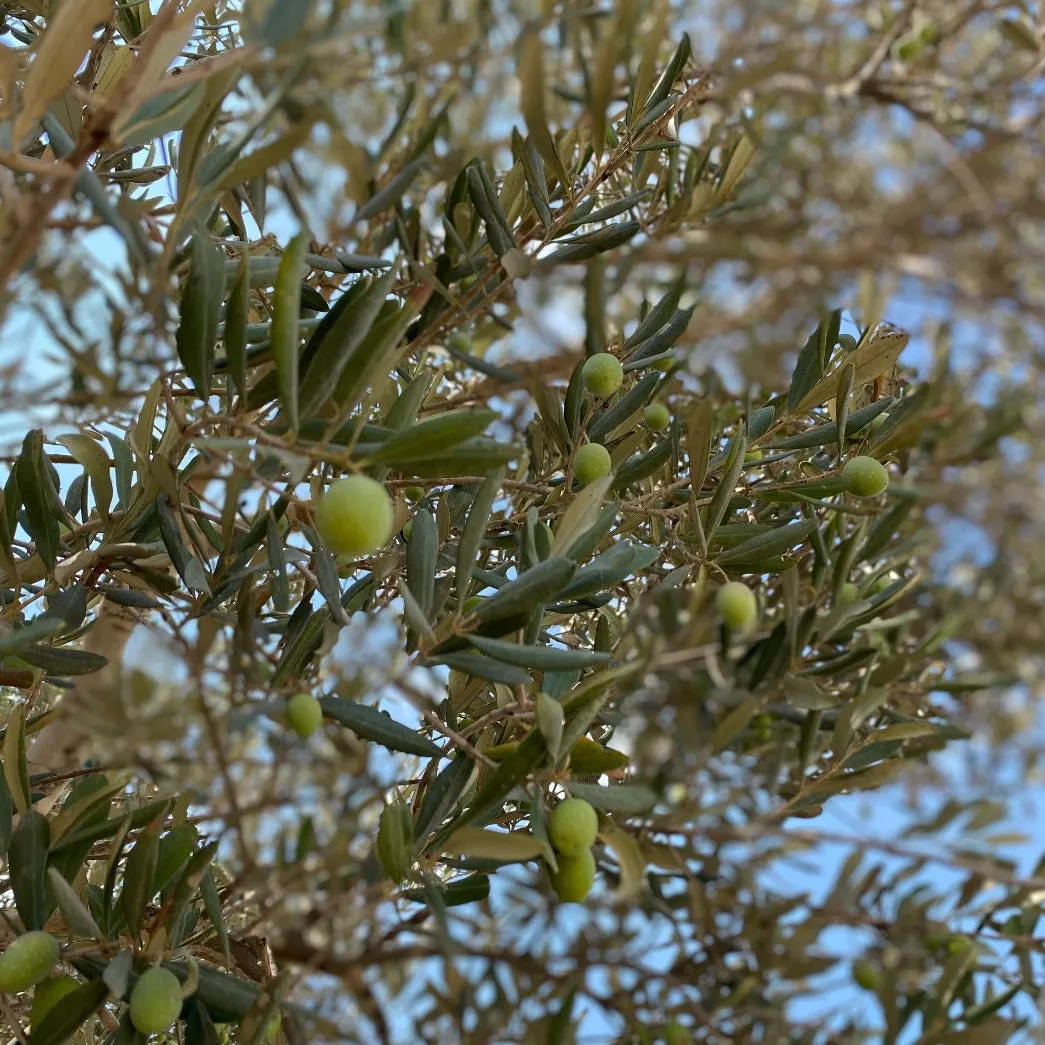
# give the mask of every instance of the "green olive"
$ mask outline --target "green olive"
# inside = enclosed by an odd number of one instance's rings
[[[570,798],[558,804],[550,815],[548,827],[549,836],[556,851],[567,856],[578,856],[594,844],[598,831],[598,818],[594,809],[587,801],[577,798]]]
[[[610,353],[604,352],[595,354],[587,359],[582,368],[581,376],[586,389],[593,395],[602,399],[608,399],[622,386],[624,374],[622,363]]]
[[[578,483],[583,486],[587,486],[592,482],[609,474],[612,466],[612,461],[608,450],[599,443],[588,443],[578,449],[575,455],[573,465],[574,475]]]
[[[383,485],[364,475],[350,475],[342,478],[333,483],[317,501],[315,507],[316,527],[323,542],[336,555],[355,558],[370,554],[385,544],[392,532],[393,518],[392,501]]]

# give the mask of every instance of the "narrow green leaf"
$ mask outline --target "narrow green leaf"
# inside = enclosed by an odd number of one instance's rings
[[[19,656],[34,666],[46,671],[49,675],[60,676],[82,675],[100,671],[108,662],[104,656],[89,651],[57,647],[33,646],[20,652]]]
[[[475,874],[449,883],[439,891],[446,907],[453,907],[484,900],[489,896],[490,888],[489,876],[485,874]],[[398,894],[402,899],[417,903],[428,903],[428,893],[423,889],[408,889]]]
[[[492,508],[504,478],[505,472],[503,467],[499,467],[489,473],[478,489],[472,503],[458,546],[455,579],[455,587],[459,605],[463,605],[470,589],[471,569],[475,562],[490,516]]]
[[[660,373],[646,374],[638,381],[615,403],[596,414],[586,428],[589,439],[595,442],[605,442],[614,431],[638,414],[653,398],[662,380]]]
[[[155,504],[159,525],[161,538],[174,567],[190,592],[211,593],[205,569],[199,559],[190,551],[183,538],[181,528],[174,510],[166,494],[162,493],[156,498]]]
[[[235,389],[242,398],[247,395],[247,328],[249,319],[250,281],[250,257],[245,250],[239,260],[231,292],[227,300],[223,338],[225,355],[230,378]]]
[[[312,0],[280,0],[269,5],[264,19],[258,31],[258,39],[263,46],[278,48],[297,34],[303,27],[312,4]]]
[[[457,820],[458,827],[477,821],[485,821],[498,814],[506,797],[517,786],[536,768],[543,762],[547,754],[545,742],[539,731],[532,730],[513,753],[493,771],[478,791],[470,806]]]
[[[53,867],[48,867],[47,872],[47,881],[55,896],[66,930],[72,935],[102,941],[106,938],[88,908],[80,898],[73,886]]]
[[[363,222],[393,207],[405,193],[419,173],[429,161],[424,157],[419,157],[400,169],[388,183],[357,210],[352,219],[354,223]]]
[[[572,796],[586,800],[597,809],[629,815],[642,815],[652,810],[657,801],[657,793],[647,786],[634,784],[619,784],[604,786],[571,781],[568,786]]]
[[[764,448],[771,450],[782,450],[812,448],[825,445],[837,437],[837,425],[833,423],[819,425],[792,436],[762,444]],[[846,423],[846,435],[850,437],[860,432],[877,416],[890,408],[894,401],[892,397],[886,396],[852,412],[848,417]]]
[[[113,485],[109,474],[110,462],[107,454],[95,440],[84,434],[72,434],[58,437],[58,441],[68,449],[70,454],[88,471],[97,506],[103,518],[107,518],[113,495]]]
[[[683,73],[692,53],[692,48],[688,33],[683,33],[682,38],[667,66],[655,85],[644,105],[643,112],[647,112],[666,100],[672,87]]]
[[[553,225],[546,177],[542,160],[530,138],[524,139],[513,126],[512,133],[512,152],[522,164],[529,197],[540,222],[546,231],[550,231]]]
[[[747,441],[745,432],[741,429],[735,435],[731,441],[725,460],[722,477],[709,505],[704,527],[707,541],[710,541],[725,515],[743,468]]]
[[[69,994],[62,997],[60,1004],[56,1004],[48,1011],[29,1037],[30,1045],[64,1045],[83,1024],[104,1005],[109,996],[109,989],[103,979],[96,979],[83,984]]]
[[[481,603],[476,612],[479,632],[502,634],[524,625],[535,609],[561,592],[576,572],[576,563],[564,557],[556,556],[537,564]]]
[[[609,654],[577,649],[561,649],[545,646],[525,646],[502,640],[469,634],[468,641],[486,655],[510,664],[536,671],[569,671],[598,666],[610,661]]]
[[[17,473],[17,487],[26,513],[26,527],[49,573],[55,569],[60,541],[59,516],[60,506],[56,504],[56,491],[50,475],[49,464],[43,449],[43,432],[35,428],[26,434],[15,469]]]
[[[544,692],[538,692],[535,702],[535,719],[537,727],[544,738],[547,747],[552,759],[558,759],[565,721],[565,714],[561,703]]]
[[[320,697],[320,703],[326,716],[351,729],[362,739],[375,742],[391,750],[424,756],[433,756],[441,754],[439,748],[425,737],[375,708],[330,696]]]
[[[464,753],[458,753],[435,778],[425,791],[415,822],[415,837],[422,846],[428,837],[437,830],[465,791],[476,770],[474,763]]]
[[[304,372],[300,392],[301,414],[305,419],[311,418],[334,394],[344,370],[378,319],[397,277],[397,268],[393,268],[369,284],[359,283],[340,297],[328,315],[330,322],[321,324],[310,339],[304,354]]]
[[[475,437],[453,446],[437,457],[420,459],[401,463],[395,470],[406,476],[437,479],[481,475],[488,473],[518,459],[523,451],[518,444],[504,443],[483,437]]]
[[[628,541],[619,541],[576,572],[571,581],[560,593],[561,600],[577,599],[597,594],[621,582],[631,575],[648,567],[660,557],[660,550],[651,546],[638,544]]]
[[[528,862],[540,856],[543,851],[543,844],[528,833],[491,830],[464,826],[458,829],[443,843],[442,849],[445,855],[494,860],[500,863]]]
[[[491,657],[471,652],[452,652],[440,654],[434,663],[441,663],[450,668],[476,678],[481,678],[506,685],[528,685],[530,681],[529,674],[520,667],[512,665]]]
[[[16,704],[10,709],[3,741],[3,774],[7,792],[17,812],[23,815],[31,806],[31,796],[26,759],[25,716],[25,704]]]
[[[447,412],[425,420],[397,432],[381,443],[365,460],[368,465],[387,464],[393,467],[413,461],[429,459],[455,447],[484,431],[499,416],[496,411],[483,409],[462,409]]]
[[[139,834],[126,860],[124,871],[124,883],[120,898],[120,902],[126,922],[136,940],[142,928],[145,908],[154,894],[153,889],[159,850],[159,833],[157,827],[149,826]]]
[[[398,362],[401,353],[400,342],[430,294],[430,288],[424,288],[409,297],[406,304],[393,310],[376,321],[346,363],[332,397],[337,404],[342,416],[347,416],[358,404],[379,371],[387,375]]]
[[[671,458],[675,440],[673,431],[657,442],[647,451],[632,456],[619,466],[615,474],[613,486],[615,491],[624,491],[631,485],[651,476],[661,469]]]
[[[178,356],[199,397],[204,400],[209,396],[214,365],[214,351],[225,284],[224,254],[206,231],[201,230],[194,235],[191,247],[190,269],[185,281],[181,302],[181,316],[176,338]]]
[[[10,886],[19,916],[26,929],[31,930],[43,929],[50,912],[46,888],[46,872],[50,834],[47,818],[34,809],[29,809],[21,815],[11,837],[8,856]]]
[[[299,375],[299,338],[298,323],[301,305],[301,282],[304,272],[304,256],[308,247],[309,236],[303,230],[293,238],[284,250],[273,296],[271,336],[272,355],[275,366],[281,404],[291,430],[296,434],[299,423],[298,379]]]
[[[720,565],[738,562],[751,562],[766,559],[790,550],[808,539],[817,525],[815,520],[811,519],[785,525],[765,533],[758,534],[735,547],[716,556],[715,561]]]
[[[520,107],[531,139],[537,151],[564,187],[569,185],[568,176],[557,153],[548,124],[545,108],[545,92],[547,80],[544,69],[543,49],[539,33],[534,27],[524,31],[517,66],[517,74],[520,81]]]
[[[13,819],[14,807],[10,791],[4,774],[0,772],[0,860],[6,861],[13,825]]]

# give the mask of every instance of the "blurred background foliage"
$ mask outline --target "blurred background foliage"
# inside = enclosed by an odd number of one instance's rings
[[[1035,826],[1042,751],[1041,405],[1042,27],[1036,6],[974,0],[776,3],[669,0],[38,1],[2,4],[0,172],[3,451],[0,809],[1,941],[46,925],[80,987],[51,1017],[31,1016],[32,992],[2,996],[0,1014],[13,1041],[137,1041],[125,1000],[144,967],[162,961],[186,983],[175,1041],[996,1043],[1040,1034],[1042,843]],[[394,532],[376,554],[337,560],[316,530],[312,499],[350,471],[382,481],[393,500]],[[600,809],[597,883],[584,905],[557,903],[549,882],[548,811],[569,792]],[[728,579],[757,593],[758,621],[749,633],[725,628],[714,597]],[[847,493],[839,469],[854,454],[888,464],[889,491],[871,499]],[[624,385],[605,402],[584,391],[583,361],[606,351],[624,363]],[[573,483],[573,456],[588,441],[608,447],[614,472],[582,488]],[[289,696],[321,697],[323,727],[303,740],[284,721]],[[655,400],[669,407],[666,429],[643,412]]]

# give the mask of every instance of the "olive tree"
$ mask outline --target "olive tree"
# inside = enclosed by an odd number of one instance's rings
[[[1007,851],[993,769],[1019,739],[1017,784],[1041,759],[1031,720],[1039,683],[1039,411],[1030,394],[1040,353],[1041,32],[1022,6],[960,2],[741,4],[647,0],[410,3],[39,0],[4,5],[0,235],[8,462],[1,513],[0,1013],[12,1040],[246,1042],[991,1042],[1017,1039],[1035,1025],[1041,974],[1034,935],[1045,878]],[[843,835],[817,818],[880,791],[909,798],[909,829]],[[815,893],[787,888],[787,866],[830,842],[849,854]],[[979,525],[980,555],[946,542],[957,519]]]

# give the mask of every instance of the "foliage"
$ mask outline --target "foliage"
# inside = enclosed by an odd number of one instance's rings
[[[33,1026],[30,1042],[136,1040],[127,1000],[152,965],[181,981],[180,1041],[560,1041],[1012,1041],[1035,1021],[1040,868],[1022,874],[989,831],[1006,807],[957,790],[928,810],[910,837],[858,838],[808,824],[853,794],[937,782],[972,737],[1006,741],[1020,719],[993,706],[1018,673],[996,652],[998,602],[1037,606],[1036,574],[999,557],[985,573],[980,607],[938,565],[940,512],[965,512],[999,535],[1018,524],[965,497],[962,467],[1006,490],[1008,440],[1041,424],[1016,382],[987,403],[948,340],[969,319],[1011,332],[1011,357],[1030,361],[1040,303],[1036,221],[1041,149],[1033,109],[1041,36],[1023,12],[969,3],[734,5],[659,2],[233,3],[31,2],[5,4],[0,296],[8,333],[46,332],[48,353],[11,359],[1,394],[20,431],[0,501],[3,722],[0,836],[5,939],[47,927],[79,986]],[[314,505],[343,476],[365,476],[392,498],[390,538],[356,557],[336,554]],[[898,285],[940,303],[931,368],[900,365],[910,334]],[[827,841],[850,851],[833,886],[794,895],[779,871]],[[556,855],[553,809],[570,797],[599,812],[594,846]],[[758,602],[751,628],[727,626],[718,592],[741,582]],[[810,1003],[842,980],[876,1000],[823,1013]],[[0,1005],[12,1034],[26,1040],[31,996]],[[1039,668],[1029,655],[1019,674],[1033,696]]]

